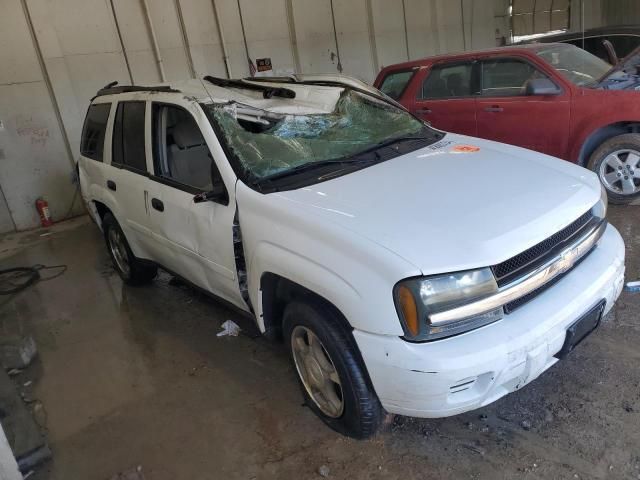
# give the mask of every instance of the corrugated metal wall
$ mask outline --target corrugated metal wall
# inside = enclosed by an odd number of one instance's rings
[[[602,0],[602,8],[603,20],[605,25],[636,25],[640,24],[640,1],[636,0]]]

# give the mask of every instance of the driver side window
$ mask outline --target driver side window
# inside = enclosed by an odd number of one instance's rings
[[[205,191],[212,191],[212,157],[200,129],[192,115],[181,107],[153,103],[154,162],[154,168],[156,176],[168,179],[196,190]]]
[[[505,58],[499,58],[497,59],[490,59],[482,61],[481,86],[481,95],[487,97],[497,97],[518,96],[525,95],[526,84],[530,80],[544,78],[549,78],[539,71],[532,65],[519,59]]]

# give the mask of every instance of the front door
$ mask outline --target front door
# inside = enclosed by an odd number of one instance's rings
[[[434,65],[427,73],[418,92],[412,111],[418,116],[428,122],[436,128],[455,133],[476,136],[476,105],[475,94],[477,90],[473,72],[474,61],[468,61]]]
[[[194,195],[212,190],[213,182],[222,182],[205,140],[195,119],[186,109],[175,105],[153,103],[152,123],[154,150],[154,174],[150,179],[149,202],[153,232],[157,239],[159,263],[198,286],[215,294],[245,309],[238,285],[233,242],[233,227],[235,212],[235,196],[233,190],[228,189],[228,201],[219,203],[210,201],[194,204]]]
[[[549,77],[535,66],[524,59],[516,58],[489,58],[481,61],[481,90],[477,102],[478,137],[523,147],[562,158],[566,156],[568,144],[570,120],[570,93],[566,90],[557,95],[527,95],[524,89],[528,80]]]

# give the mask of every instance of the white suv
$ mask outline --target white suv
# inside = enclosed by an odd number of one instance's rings
[[[450,416],[486,405],[532,381],[566,354],[596,327],[621,292],[624,273],[624,245],[618,232],[605,221],[607,200],[596,175],[581,167],[524,149],[435,130],[366,84],[343,77],[295,77],[275,79],[225,80],[208,77],[168,87],[104,87],[92,101],[84,124],[79,171],[83,197],[95,221],[101,226],[115,267],[126,284],[152,281],[159,266],[249,314],[267,336],[283,337],[295,365],[306,402],[330,427],[359,439],[373,434],[385,412],[422,417]]]

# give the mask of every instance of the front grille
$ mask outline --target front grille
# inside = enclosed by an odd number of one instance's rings
[[[504,305],[504,310],[505,314],[508,314],[527,303],[555,284],[563,278],[589,255],[590,251],[583,256],[567,271],[555,277],[543,285],[523,296]]]
[[[588,211],[572,223],[563,229],[552,235],[543,241],[515,256],[503,262],[492,267],[493,272],[499,287],[504,285],[534,269],[556,253],[559,248],[565,244],[571,243],[572,239],[577,238],[594,217],[591,211]]]

